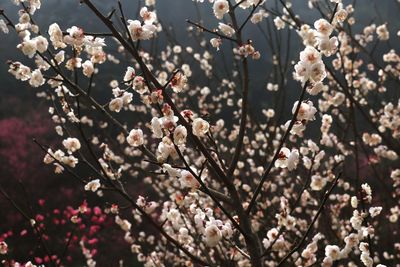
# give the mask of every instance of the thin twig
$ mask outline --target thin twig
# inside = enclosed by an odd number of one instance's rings
[[[310,233],[312,229],[323,209],[325,205],[325,204],[333,190],[336,186],[342,174],[343,173],[339,173],[333,182],[331,186],[327,192],[326,192],[322,201],[317,211],[317,212],[309,226],[301,239],[289,253],[279,262],[278,267],[282,265],[289,257],[299,249],[300,249],[303,244]]]
[[[261,191],[262,187],[266,180],[273,167],[275,162],[278,158],[281,149],[282,149],[283,145],[288,137],[292,128],[297,120],[297,116],[299,112],[300,108],[301,105],[305,95],[306,89],[308,85],[307,81],[303,86],[303,88],[300,96],[298,102],[296,109],[293,115],[289,125],[284,135],[281,139],[278,147],[275,153],[273,158],[264,174],[261,179],[257,187],[248,207],[246,211],[248,215],[249,214],[250,214],[252,209],[255,205],[257,198]]]

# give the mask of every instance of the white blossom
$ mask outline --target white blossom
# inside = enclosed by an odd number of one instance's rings
[[[117,98],[112,99],[109,104],[109,107],[110,111],[119,112],[120,112],[123,107],[124,102],[122,98],[121,97],[117,97]]]
[[[175,144],[180,145],[184,144],[186,143],[187,131],[185,127],[181,125],[180,125],[176,127],[174,131],[173,136]]]
[[[146,25],[152,25],[155,21],[156,23],[157,17],[156,13],[148,10],[147,7],[142,7],[140,11],[140,15],[143,19]]]
[[[134,129],[132,130],[131,130],[127,138],[127,141],[129,145],[136,147],[140,146],[144,144],[144,140],[143,133],[141,129]]]
[[[80,141],[76,138],[72,138],[70,137],[62,141],[64,147],[70,152],[72,153],[80,149],[81,147]]]
[[[82,64],[83,74],[87,77],[91,77],[94,72],[94,66],[92,62],[93,61],[87,60]]]
[[[327,245],[325,248],[325,253],[326,257],[330,257],[333,261],[338,260],[340,256],[340,248],[338,246],[334,245]]]
[[[278,16],[273,20],[275,25],[278,31],[279,30],[284,29],[285,27],[285,22]]]
[[[38,36],[33,39],[32,40],[36,42],[36,48],[38,52],[43,53],[47,50],[48,46],[48,42],[46,38],[42,36]]]
[[[194,135],[200,137],[204,137],[207,133],[209,130],[209,123],[203,119],[199,118],[197,118],[193,120],[192,129]]]
[[[253,14],[250,20],[253,24],[256,24],[261,22],[264,18],[268,17],[268,13],[261,9],[257,12]]]
[[[235,34],[235,30],[230,26],[224,23],[220,22],[219,21],[219,25],[218,27],[225,36],[231,37]]]
[[[2,241],[0,243],[0,254],[4,255],[8,253],[8,246],[6,242]]]
[[[191,188],[195,188],[199,187],[199,183],[193,175],[192,173],[186,170],[182,170],[180,176],[180,180],[179,178],[182,187],[184,188],[187,187]]]
[[[29,56],[27,57],[31,58],[36,54],[37,48],[37,44],[35,40],[33,39],[29,39],[31,40],[26,40],[24,41],[16,47],[18,48],[22,51],[24,55]]]
[[[209,247],[213,247],[217,245],[220,241],[222,238],[222,234],[219,228],[215,224],[211,224],[205,228],[204,238],[206,243]]]
[[[296,168],[297,164],[298,164],[299,156],[298,150],[295,149],[291,151],[288,148],[284,147],[280,150],[277,160],[275,162],[275,167],[284,168],[288,168],[288,170],[292,170]]]
[[[227,0],[215,0],[213,6],[213,11],[216,18],[221,20],[225,14],[229,11],[229,5]]]
[[[222,42],[222,39],[218,37],[216,38],[214,38],[210,39],[210,43],[213,47],[217,49],[218,52],[220,45],[221,47]]]
[[[56,23],[50,24],[48,32],[50,36],[50,41],[51,41],[54,48],[56,49],[61,48],[65,48],[66,46],[66,45],[63,40],[63,34],[58,24]]]
[[[3,19],[0,19],[0,31],[1,31],[6,34],[10,33],[9,32],[9,30],[7,26],[7,25]]]
[[[96,192],[100,187],[101,186],[100,181],[99,179],[94,179],[96,180],[93,180],[87,183],[84,188],[87,192],[88,191]]]
[[[142,25],[140,21],[136,20],[128,20],[128,28],[130,32],[131,37],[133,41],[142,40],[147,40],[151,39],[154,35],[156,31],[156,27],[154,25],[150,24],[146,24]]]
[[[38,68],[31,73],[30,81],[29,79],[29,84],[33,87],[38,87],[44,84],[45,82],[45,80],[40,70]]]

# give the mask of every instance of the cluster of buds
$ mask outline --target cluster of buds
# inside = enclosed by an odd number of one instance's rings
[[[78,163],[78,158],[77,158],[72,155],[68,154],[66,155],[62,150],[58,150],[54,152],[50,149],[49,149],[47,154],[45,156],[43,161],[45,164],[49,164],[53,163],[55,167],[55,173],[62,173],[64,170],[63,164],[71,168],[75,168]]]
[[[242,57],[246,58],[250,56],[252,57],[252,59],[256,60],[260,59],[261,55],[259,51],[256,51],[254,47],[253,46],[251,41],[247,42],[249,43],[239,46],[241,47],[235,48],[234,49],[234,54],[238,55]]]

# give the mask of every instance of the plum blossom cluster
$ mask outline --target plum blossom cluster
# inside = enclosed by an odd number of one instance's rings
[[[157,27],[154,23],[158,22],[157,21],[157,16],[155,12],[154,11],[150,11],[146,8],[148,7],[143,7],[140,11],[140,15],[143,21],[143,24],[141,21],[137,20],[128,20],[128,28],[130,33],[130,37],[131,37],[133,41],[142,40],[148,40],[152,38],[155,34],[157,31]]]
[[[320,52],[312,46],[307,46],[300,54],[300,60],[295,66],[295,75],[296,79],[304,83],[308,81],[315,85],[321,82],[325,79],[326,75],[324,63],[322,61]]]
[[[322,266],[332,266],[334,262],[348,257],[351,252],[358,249],[361,252],[360,259],[364,266],[370,267],[374,265],[374,261],[371,257],[370,248],[370,243],[367,242],[367,239],[374,235],[374,229],[366,223],[367,217],[373,219],[381,213],[382,207],[370,207],[368,210],[364,208],[359,209],[359,202],[361,202],[364,207],[371,204],[372,198],[372,190],[368,184],[362,184],[361,199],[354,196],[351,199],[351,206],[354,208],[353,215],[350,220],[352,230],[347,233],[344,239],[345,245],[341,250],[338,245],[327,245],[325,248],[325,257]],[[379,264],[376,266],[384,266],[386,265]]]

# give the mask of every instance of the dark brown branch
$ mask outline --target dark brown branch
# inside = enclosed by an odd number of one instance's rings
[[[192,22],[191,20],[187,19],[186,22],[190,24],[195,26],[203,31],[210,33],[219,37],[223,39],[226,39],[234,42],[237,43],[237,40],[233,38],[226,36],[217,32],[218,31],[207,29],[207,28],[203,26],[198,23]]]
[[[84,32],[84,35],[87,36],[102,37],[104,36],[108,37],[112,37],[113,35],[112,33],[102,32]],[[63,35],[69,35],[69,33],[65,31],[62,31]]]
[[[255,11],[260,5],[262,1],[260,1],[254,6],[253,7],[253,8],[250,13],[242,24],[239,28],[239,32],[241,32],[254,13]]]
[[[298,102],[296,109],[293,115],[290,123],[284,135],[281,139],[278,147],[275,153],[273,158],[264,174],[261,179],[251,200],[247,210],[246,209],[247,214],[250,214],[252,209],[255,205],[257,198],[260,193],[262,189],[262,187],[266,180],[273,167],[275,162],[278,158],[279,153],[283,146],[290,133],[290,132],[294,125],[297,119],[297,116],[300,109],[300,107],[304,98],[307,86],[308,86],[308,82],[306,82],[303,86],[303,88],[300,96]]]
[[[247,119],[248,107],[249,82],[249,75],[248,62],[247,58],[243,58],[242,65],[243,70],[242,93],[242,101],[241,114],[240,125],[237,143],[236,144],[234,154],[233,156],[227,172],[227,177],[231,177],[237,165],[240,155],[242,151],[244,137],[245,135]],[[232,23],[236,33],[236,37],[240,45],[242,45],[242,38],[241,31],[238,25],[233,9],[231,8],[229,13],[231,17]]]

